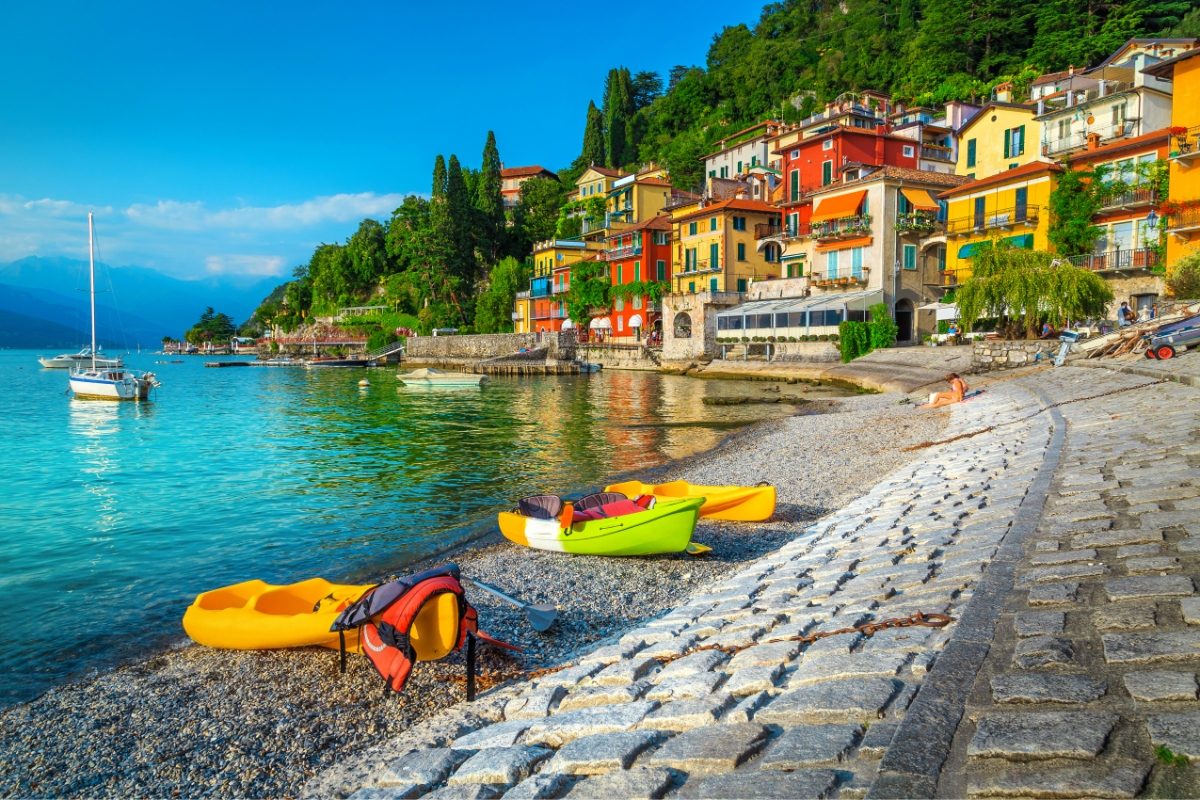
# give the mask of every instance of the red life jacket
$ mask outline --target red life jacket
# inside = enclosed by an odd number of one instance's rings
[[[331,627],[331,631],[338,631],[341,641],[341,671],[345,671],[345,630],[360,628],[360,647],[385,682],[387,690],[402,692],[418,656],[410,640],[413,626],[422,609],[440,595],[447,594],[454,596],[457,616],[457,637],[450,652],[466,647],[468,701],[475,698],[475,638],[520,652],[519,648],[500,641],[478,630],[478,616],[476,610],[467,602],[457,566],[449,564],[373,588],[341,613]]]

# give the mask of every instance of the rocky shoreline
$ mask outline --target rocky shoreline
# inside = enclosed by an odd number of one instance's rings
[[[252,652],[216,651],[189,645],[51,692],[0,714],[0,794],[7,796],[203,796],[270,797],[296,794],[311,776],[464,700],[464,668],[457,658],[417,667],[404,696],[385,696],[382,683],[364,658],[353,654],[346,675],[339,674],[337,652],[319,649]],[[903,446],[935,438],[946,422],[944,413],[915,411],[897,393],[839,399],[830,413],[796,416],[759,424],[734,436],[715,451],[666,468],[666,475],[708,483],[776,483],[779,494],[778,512],[772,522],[752,525],[702,522],[694,538],[714,548],[706,558],[592,559],[519,549],[491,534],[443,557],[458,562],[465,574],[502,586],[528,602],[548,602],[560,606],[559,623],[546,635],[533,633],[521,612],[477,591],[469,593],[485,630],[527,648],[523,656],[511,658],[483,648],[484,675],[503,676],[557,664],[672,607],[695,590],[708,586],[740,565],[786,543],[807,524],[866,491],[884,475],[920,455],[902,452]]]

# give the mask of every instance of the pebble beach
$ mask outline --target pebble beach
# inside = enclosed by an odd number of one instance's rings
[[[214,651],[184,642],[147,660],[55,689],[32,701],[0,712],[0,794],[7,796],[180,796],[259,797],[293,796],[314,775],[465,700],[465,669],[459,657],[417,666],[403,696],[389,695],[365,658],[352,653],[346,674],[339,674],[337,651],[314,648],[290,651]],[[945,413],[915,410],[901,394],[889,393],[832,400],[822,413],[804,413],[741,430],[712,452],[664,468],[654,479],[683,478],[699,483],[750,484],[765,480],[778,486],[776,518],[760,525],[701,522],[693,539],[712,548],[710,555],[625,559],[584,558],[517,548],[492,533],[440,558],[457,562],[465,575],[502,587],[529,603],[551,603],[559,608],[559,620],[547,634],[537,634],[527,625],[522,612],[468,586],[468,595],[480,612],[481,629],[526,648],[523,655],[511,656],[482,648],[483,684],[555,665],[664,611],[743,564],[785,544],[807,524],[857,498],[889,472],[921,456],[903,447],[936,438],[947,422]]]

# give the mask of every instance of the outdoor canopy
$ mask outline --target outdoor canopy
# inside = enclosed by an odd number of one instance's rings
[[[635,314],[630,318],[629,323],[630,327],[635,328],[639,328],[643,327],[643,317],[639,314]]]
[[[999,241],[1019,249],[1033,249],[1033,234],[1023,234],[1003,238]],[[959,249],[958,254],[958,258],[967,258],[971,257],[981,248],[992,246],[992,240],[983,240],[962,245]]]
[[[817,205],[809,222],[819,222],[857,215],[868,190],[859,190],[850,193],[822,199]]]
[[[611,322],[607,317],[599,317],[591,320],[589,327],[593,330],[609,329],[613,328]]]
[[[562,330],[569,330],[575,327],[574,321],[568,318],[563,321]]]
[[[928,191],[919,189],[914,189],[901,187],[901,193],[915,209],[926,211],[938,211],[939,205],[937,201],[933,199]]]
[[[851,309],[865,311],[872,305],[883,301],[883,289],[878,289],[815,297],[801,297],[770,300],[751,301],[717,313],[718,319],[739,318],[749,315],[823,311],[840,309],[844,311]]]

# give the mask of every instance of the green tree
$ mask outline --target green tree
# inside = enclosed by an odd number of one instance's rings
[[[401,205],[393,213],[388,225],[385,240],[386,249],[394,271],[402,272],[412,269],[428,260],[427,246],[430,229],[430,201],[415,195],[409,195],[404,198]]]
[[[1106,282],[1090,271],[1078,268],[1045,252],[1014,248],[1004,243],[998,242],[975,250],[970,277],[957,288],[956,297],[961,319],[968,330],[983,315],[997,318],[1003,326],[1023,330],[1028,338],[1033,338],[1041,320],[1049,320],[1058,328],[1069,322],[1102,315],[1113,296]]]
[[[516,293],[529,287],[530,270],[529,266],[511,257],[505,257],[491,271],[488,287],[480,296],[476,305],[474,327],[477,332],[484,333],[512,332],[513,327],[511,317]]]
[[[513,226],[510,239],[510,255],[522,255],[529,252],[533,243],[554,238],[560,210],[565,203],[566,187],[556,179],[541,177],[527,179],[522,185],[520,198],[513,212]]]
[[[1183,300],[1193,300],[1200,299],[1200,253],[1192,253],[1179,260],[1170,271],[1165,279],[1168,290],[1172,297]]]
[[[632,138],[631,124],[635,111],[632,82],[629,70],[623,66],[610,71],[606,81],[604,111],[605,150],[607,157],[606,164],[611,168],[619,168],[635,160],[636,156],[636,143]]]
[[[893,347],[896,343],[898,335],[898,328],[887,305],[882,302],[871,306],[869,310],[870,320],[868,324],[870,345],[871,350],[883,349]]]
[[[605,137],[603,116],[592,101],[589,101],[586,117],[582,149],[577,164],[584,169],[591,165],[604,165],[606,161]]]
[[[635,111],[650,105],[656,99],[663,94],[663,82],[661,77],[658,73],[651,71],[640,71],[632,76],[632,98]]]
[[[1103,230],[1091,222],[1100,207],[1098,192],[1102,186],[1103,173],[1098,173],[1088,170],[1073,170],[1068,163],[1065,170],[1060,174],[1055,188],[1050,194],[1050,206],[1051,218],[1048,233],[1049,240],[1055,252],[1063,258],[1092,252],[1093,246]]]
[[[386,230],[377,220],[367,218],[362,221],[357,231],[351,236],[345,248],[349,264],[347,289],[350,294],[364,297],[376,283],[385,275],[393,271],[386,247]]]
[[[431,198],[435,199],[444,197],[447,190],[447,172],[446,163],[442,155],[438,154],[435,159],[432,181]]]
[[[495,264],[503,247],[506,223],[501,191],[502,187],[501,164],[494,132],[489,130],[482,156],[482,164],[476,184],[474,204],[479,216],[478,234],[480,254],[486,264]]]
[[[198,320],[185,334],[185,340],[194,344],[210,343],[215,344],[226,344],[236,334],[236,327],[231,319],[227,314],[215,312],[212,307],[207,307]]]
[[[321,244],[316,249],[309,263],[308,273],[311,278],[311,287],[312,307],[318,311],[333,311],[342,300],[347,297],[352,285],[351,266],[345,247],[337,244]]]
[[[563,296],[568,316],[578,328],[585,330],[596,311],[607,307],[609,300],[610,281],[605,263],[593,260],[584,260],[571,267],[569,291]]]

